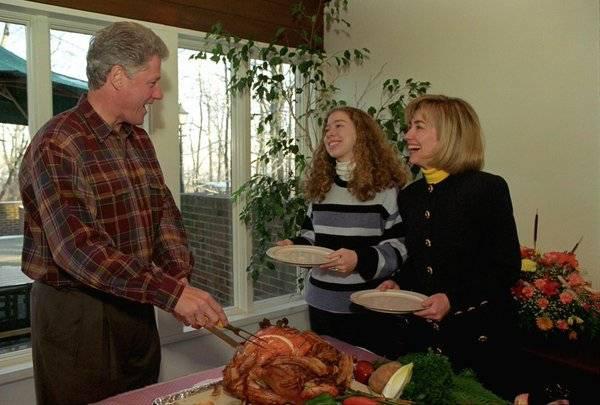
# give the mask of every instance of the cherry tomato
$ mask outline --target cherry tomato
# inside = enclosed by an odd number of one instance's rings
[[[343,400],[342,404],[345,405],[376,405],[379,403],[375,400],[370,398],[359,396],[352,396],[354,397],[349,397]]]
[[[367,384],[370,376],[374,372],[374,367],[372,363],[364,360],[359,360],[361,361],[357,361],[354,367],[354,376],[355,380],[363,384]]]

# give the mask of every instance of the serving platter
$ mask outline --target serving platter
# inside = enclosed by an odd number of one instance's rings
[[[268,257],[278,262],[299,266],[315,266],[326,263],[331,260],[326,258],[327,255],[333,252],[333,250],[326,248],[317,246],[305,245],[287,245],[285,246],[277,246],[269,248],[266,253]]]
[[[239,405],[243,403],[240,399],[230,396],[223,388],[221,383],[222,378],[205,381],[195,385],[190,388],[183,390],[157,398],[152,403],[152,405]]]
[[[413,291],[403,290],[391,290],[381,291],[375,289],[359,291],[354,293],[350,296],[351,301],[368,309],[379,312],[395,314],[402,314],[414,312],[423,309],[422,302],[427,296]]]
[[[222,378],[205,381],[195,385],[190,388],[183,390],[157,398],[152,403],[152,405],[239,405],[243,403],[240,399],[231,396],[223,389],[222,382]],[[370,393],[369,389],[366,385],[362,384],[355,380],[351,380],[350,389],[366,393]]]

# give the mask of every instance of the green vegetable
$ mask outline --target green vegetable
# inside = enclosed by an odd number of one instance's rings
[[[305,402],[305,405],[337,405],[338,403],[334,397],[332,395],[324,393],[317,396]]]
[[[412,400],[419,404],[427,404],[448,405],[457,403],[452,399],[453,373],[450,362],[447,357],[430,351],[426,353],[411,353],[401,357],[399,360],[402,364],[414,363],[412,379],[406,386],[403,391],[402,398]]]
[[[453,378],[452,399],[453,403],[458,404],[480,404],[493,405],[508,404],[508,402],[497,396],[485,388],[477,381],[474,373],[470,370],[465,370]]]

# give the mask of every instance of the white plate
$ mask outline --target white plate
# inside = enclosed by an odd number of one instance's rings
[[[375,289],[371,290],[366,290],[353,293],[350,298],[352,302],[374,311],[388,313],[398,314],[414,312],[423,309],[421,302],[428,297],[416,292],[404,290],[395,290],[379,291]]]
[[[277,246],[269,248],[266,253],[272,259],[283,263],[301,266],[316,266],[328,262],[326,255],[333,252],[333,250],[326,248],[316,246],[304,245],[288,245],[286,246]]]

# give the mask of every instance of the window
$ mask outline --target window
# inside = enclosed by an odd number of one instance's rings
[[[273,158],[267,163],[257,158],[265,153],[269,145],[269,141],[281,137],[282,133],[288,134],[285,138],[293,137],[295,133],[295,122],[293,117],[294,105],[295,100],[282,100],[268,101],[264,99],[259,101],[254,98],[256,89],[252,89],[251,112],[251,174],[268,174],[280,179],[289,178],[294,172],[294,160],[288,156],[282,155]],[[297,276],[296,267],[277,263],[273,271],[263,271],[259,279],[253,283],[254,295],[255,300],[265,299],[297,292]],[[294,94],[295,76],[287,64],[281,64],[272,69],[269,75],[284,75],[284,86],[289,89],[288,94]],[[265,127],[259,127],[258,121],[270,115],[270,119]],[[255,60],[254,64],[262,64],[263,60]]]
[[[192,285],[207,290],[216,297],[221,304],[229,306],[234,304],[233,279],[231,204],[231,101],[226,88],[229,67],[221,63],[217,64],[209,60],[191,59],[198,51],[181,47],[178,51],[179,89],[179,116],[181,210],[189,240],[195,259],[195,266],[191,279]]]
[[[29,140],[27,97],[27,27],[23,24],[0,21],[0,353],[27,348],[29,341],[29,293],[31,280],[22,273],[20,267],[22,240],[22,230],[23,210],[21,205],[17,178],[21,157],[27,147]]]
[[[86,59],[87,52],[91,35],[53,29],[50,29],[50,50],[51,72],[53,103],[53,114],[57,114],[75,106],[81,94],[87,92]]]

